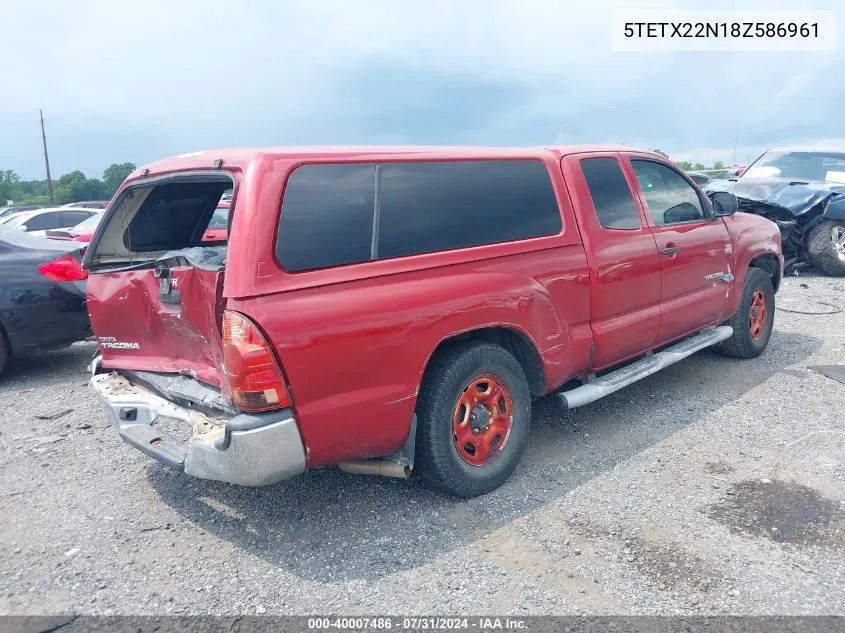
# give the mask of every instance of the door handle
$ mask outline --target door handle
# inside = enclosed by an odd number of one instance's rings
[[[680,247],[675,245],[670,245],[661,249],[660,252],[663,255],[668,256],[672,256],[676,254],[680,251]]]

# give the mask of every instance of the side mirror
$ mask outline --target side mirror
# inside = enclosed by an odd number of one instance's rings
[[[738,201],[736,197],[733,193],[725,191],[718,191],[711,194],[711,199],[713,203],[714,211],[715,215],[720,217],[733,215],[738,211]]]

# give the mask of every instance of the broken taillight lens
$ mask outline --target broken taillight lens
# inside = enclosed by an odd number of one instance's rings
[[[270,410],[290,406],[290,398],[279,366],[267,341],[255,325],[247,317],[235,312],[225,311],[222,323],[224,370],[231,389],[233,402],[240,410],[253,412]]]
[[[88,275],[88,271],[83,269],[80,261],[71,254],[67,254],[48,262],[38,267],[38,272],[50,280],[56,282],[62,282],[81,281],[87,279]]]

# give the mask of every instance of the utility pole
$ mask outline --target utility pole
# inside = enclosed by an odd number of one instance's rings
[[[43,147],[47,179],[49,200],[50,204],[54,203],[53,187],[50,170],[47,147],[45,129],[44,124],[43,111],[40,109],[40,119],[42,134]]]

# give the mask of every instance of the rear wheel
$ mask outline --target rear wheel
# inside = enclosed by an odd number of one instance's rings
[[[499,346],[487,343],[475,343],[458,346],[437,354],[426,371],[418,402],[418,433],[414,468],[430,486],[459,497],[475,497],[491,491],[500,486],[515,469],[524,450],[530,425],[531,403],[528,384],[520,365],[511,354]]]
[[[769,341],[773,327],[775,304],[775,294],[771,279],[764,270],[751,266],[747,272],[742,292],[739,308],[728,324],[734,329],[733,335],[722,344],[722,350],[726,355],[738,358],[753,358],[759,356],[765,349]]]
[[[825,273],[831,276],[845,276],[845,222],[839,221],[825,221],[812,229],[808,235],[807,245],[810,262]]]

